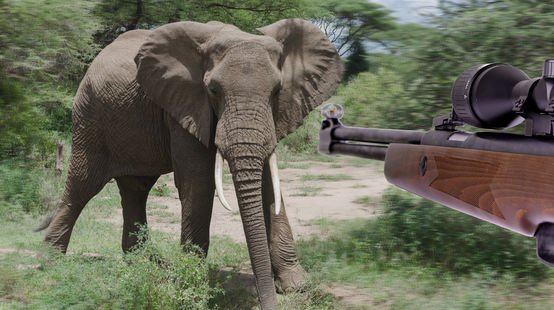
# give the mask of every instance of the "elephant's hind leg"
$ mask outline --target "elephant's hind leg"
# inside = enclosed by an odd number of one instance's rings
[[[123,214],[123,225],[122,246],[123,252],[128,252],[137,244],[140,227],[147,224],[146,213],[146,203],[148,195],[152,187],[155,183],[159,176],[124,176],[115,178],[120,191]]]
[[[109,180],[100,168],[96,169],[82,165],[76,162],[73,153],[70,162],[70,166],[61,200],[58,204],[57,208],[48,227],[45,237],[45,242],[49,243],[54,247],[59,249],[64,253],[66,252],[70,239],[72,231],[77,219],[84,207],[105,185]]]

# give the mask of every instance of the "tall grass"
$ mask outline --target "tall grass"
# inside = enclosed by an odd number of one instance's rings
[[[38,253],[39,257],[25,257],[25,252],[15,253],[0,261],[0,304],[6,305],[12,303],[13,307],[32,309],[209,309],[208,302],[221,291],[210,286],[208,274],[208,263],[194,251],[183,253],[177,242],[157,233],[153,242],[143,236],[136,250],[122,258],[118,255],[106,254],[97,257],[78,254],[63,256],[53,251],[49,253],[43,249]],[[38,262],[40,270],[31,267]]]

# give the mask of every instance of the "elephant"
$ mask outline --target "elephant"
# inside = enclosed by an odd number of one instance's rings
[[[217,22],[200,23],[187,21],[168,24],[152,30],[133,30],[124,33],[99,53],[88,69],[75,96],[72,114],[72,146],[67,177],[61,199],[47,227],[45,241],[65,253],[75,223],[86,203],[114,178],[120,191],[123,216],[122,250],[129,251],[137,242],[136,231],[146,223],[146,201],[150,190],[160,175],[173,172],[182,207],[181,242],[197,245],[207,254],[209,244],[209,229],[215,191],[225,207],[229,207],[221,191],[222,165],[225,159],[231,171],[260,303],[263,309],[277,309],[276,290],[293,287],[303,280],[305,273],[299,264],[292,234],[281,195],[275,153],[277,142],[300,126],[308,113],[332,95],[340,82],[343,64],[335,48],[317,26],[300,19],[286,19],[258,29],[262,35],[246,33],[234,26]]]

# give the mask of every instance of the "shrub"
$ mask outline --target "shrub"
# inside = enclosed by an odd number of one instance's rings
[[[318,132],[321,125],[321,121],[323,118],[321,115],[321,109],[319,107],[313,111],[304,119],[304,123],[294,132],[282,139],[279,144],[289,150],[298,153],[306,153],[313,154],[317,153],[317,147],[319,139],[319,135]]]
[[[18,212],[32,213],[36,214],[45,213],[53,208],[59,200],[64,181],[64,176],[57,175],[52,169],[46,169],[42,167],[26,163],[21,159],[9,159],[0,162],[0,216],[17,217]]]
[[[389,255],[395,252],[400,252],[411,258],[423,263],[440,266],[458,272],[476,272],[491,269],[499,273],[514,272],[519,276],[530,275],[544,275],[546,267],[537,260],[535,253],[535,240],[518,234],[492,224],[413,195],[403,191],[395,189],[387,192],[383,198],[384,204],[384,215],[381,221],[389,228],[386,233],[388,241]]]
[[[17,206],[17,209],[27,212],[33,212],[38,210],[39,202],[39,190],[41,178],[37,169],[28,169],[22,161],[10,160],[7,160],[0,162],[0,199],[5,202],[2,213],[7,213],[9,208],[12,211],[16,209],[13,205]],[[10,208],[6,207],[10,204]]]
[[[35,144],[40,143],[44,138],[41,131],[39,130],[45,118],[38,112],[24,96],[19,84],[9,78],[5,78],[2,71],[0,71],[0,133],[0,160],[17,156],[25,156],[31,153]]]
[[[548,268],[540,263],[536,257],[534,239],[526,237],[427,200],[397,189],[390,189],[382,196],[383,214],[378,218],[365,221],[362,225],[350,225],[343,234],[332,237],[320,244],[313,240],[307,248],[311,247],[307,256],[307,266],[314,265],[328,257],[343,258],[350,262],[381,269],[407,265],[420,265],[460,274],[480,273],[487,276],[495,277],[503,274],[512,275],[519,278],[543,278],[548,276]]]
[[[162,247],[154,245],[147,237],[145,229],[139,235],[139,243],[132,253],[126,255],[126,259],[129,265],[122,269],[119,276],[121,280],[121,290],[124,296],[120,301],[132,309],[208,309],[208,303],[214,290],[209,286],[208,275],[208,266],[205,260],[197,254],[200,250],[192,247],[188,253],[183,253],[179,246],[170,246]],[[174,244],[174,241],[166,240],[164,244]]]
[[[348,84],[340,86],[337,92],[336,102],[342,105],[345,111],[342,121],[346,126],[369,127],[397,128],[402,129],[428,129],[431,125],[431,118],[437,115],[426,115],[419,106],[417,101],[412,98],[410,88],[404,85],[401,74],[381,66],[376,73],[368,72],[363,72],[349,82]]]
[[[156,240],[152,242],[147,238],[145,230],[139,234],[140,243],[133,252],[126,254],[123,259],[116,256],[103,256],[96,258],[77,254],[63,257],[54,255],[46,257],[41,274],[35,274],[34,281],[38,282],[38,290],[47,290],[32,295],[31,309],[165,309],[208,309],[208,303],[216,289],[209,287],[207,262],[193,251],[184,254],[177,242],[169,237],[156,234]],[[37,279],[38,275],[46,279]]]

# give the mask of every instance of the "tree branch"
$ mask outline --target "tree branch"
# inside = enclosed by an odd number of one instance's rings
[[[217,3],[213,3],[206,5],[206,8],[221,7],[226,9],[239,10],[244,10],[261,13],[268,11],[265,9],[256,8],[250,7],[239,7],[228,5]]]

